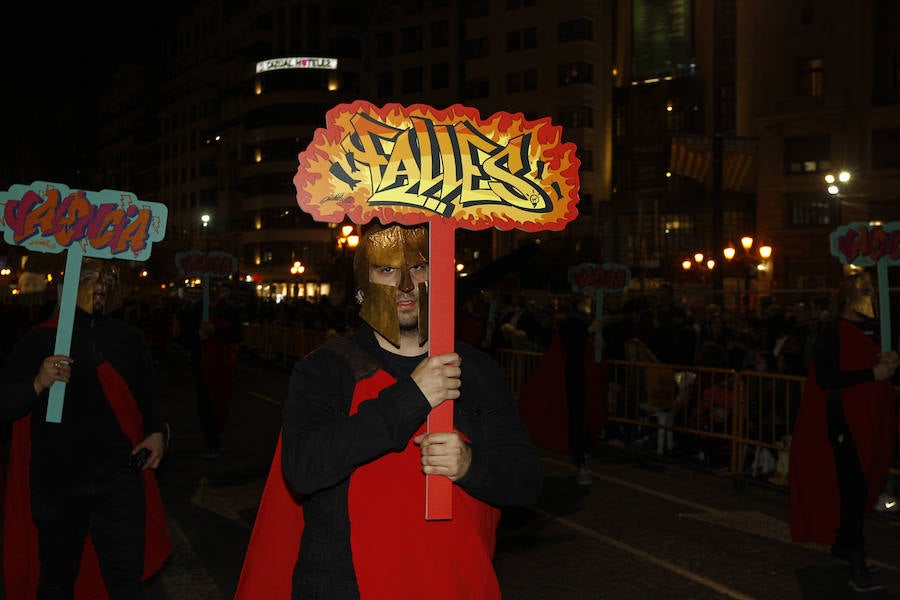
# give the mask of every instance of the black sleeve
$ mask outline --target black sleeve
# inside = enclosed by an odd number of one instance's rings
[[[332,352],[320,349],[296,364],[290,379],[288,396],[284,409],[282,460],[283,474],[291,487],[297,494],[309,494],[334,485],[349,477],[355,468],[368,463],[389,452],[402,450],[430,412],[430,406],[412,378],[406,377],[385,388],[376,396],[361,403],[355,415],[348,415],[355,384],[343,360]]]
[[[150,345],[144,333],[131,323],[115,319],[108,319],[99,324],[91,331],[94,344],[100,347],[101,358],[109,361],[125,380],[137,403],[142,416],[143,436],[165,431],[165,405],[154,372],[154,366]]]
[[[835,390],[875,380],[872,368],[850,371],[840,371],[840,355],[841,351],[839,330],[834,326],[828,326],[823,329],[813,349],[813,358],[815,366],[815,375],[817,384],[824,389]]]
[[[46,390],[39,396],[35,394],[33,383],[44,358],[53,354],[51,330],[42,331],[35,329],[23,335],[8,357],[6,366],[0,378],[0,421],[15,421],[41,406],[46,407],[50,391]]]
[[[543,479],[543,470],[538,450],[532,442],[510,391],[503,372],[488,355],[473,349],[469,353],[463,348],[457,348],[461,354],[465,352],[462,365],[463,375],[462,394],[455,408],[456,427],[468,438],[472,452],[471,464],[465,476],[455,482],[469,494],[489,504],[497,506],[528,505],[535,503],[540,492]]]

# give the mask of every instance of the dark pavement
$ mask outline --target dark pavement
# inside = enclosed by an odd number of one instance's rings
[[[716,598],[765,599],[900,598],[900,518],[897,513],[876,513],[866,525],[871,557],[880,568],[885,591],[857,595],[846,586],[846,567],[833,562],[825,547],[791,545],[788,528],[789,508],[787,490],[755,484],[743,485],[699,467],[663,462],[645,455],[600,445],[593,460],[594,484],[588,488],[575,485],[575,472],[565,456],[544,452],[546,482],[537,507],[503,511],[495,562],[505,599],[546,599],[550,600],[671,598],[704,600]],[[171,450],[158,474],[175,548],[168,562],[147,587],[151,599],[219,600],[233,597],[260,496],[280,426],[281,407],[287,387],[289,364],[244,357],[239,375],[239,385],[225,437],[226,450],[216,459],[207,458],[195,412],[188,361],[172,352],[164,361],[158,377],[167,391],[173,438]]]

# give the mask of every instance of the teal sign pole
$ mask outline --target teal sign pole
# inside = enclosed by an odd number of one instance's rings
[[[163,204],[140,201],[133,193],[114,190],[91,191],[73,190],[59,183],[37,181],[28,186],[17,184],[0,193],[0,229],[7,244],[20,246],[34,252],[53,253],[67,252],[65,276],[61,297],[54,354],[68,355],[70,351],[82,257],[106,259],[118,258],[142,262],[149,258],[153,242],[161,241],[165,232],[168,209]],[[64,382],[57,381],[50,387],[46,421],[57,423],[61,421],[65,389]]]
[[[830,235],[830,246],[832,255],[838,258],[842,263],[863,267],[876,265],[879,307],[881,348],[884,353],[892,348],[891,332],[891,311],[888,266],[900,264],[900,222],[892,222],[881,225],[871,225],[865,222],[856,222],[840,227]]]

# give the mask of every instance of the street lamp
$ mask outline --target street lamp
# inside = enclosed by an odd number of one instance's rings
[[[758,244],[754,253],[753,251],[754,243],[758,242],[751,236],[745,235],[740,238],[740,242],[743,252],[737,262],[744,267],[743,277],[744,281],[744,290],[738,289],[738,306],[742,313],[745,309],[745,296],[750,290],[750,281],[760,271],[769,272],[771,267],[770,260],[773,254],[773,247],[768,244]],[[727,264],[732,263],[737,256],[737,249],[730,243],[721,250]],[[746,308],[749,308],[749,301],[746,301]]]
[[[207,253],[209,250],[209,231],[208,227],[211,221],[211,216],[207,213],[203,213],[200,218],[202,226],[202,230],[204,239],[204,248]]]
[[[833,173],[828,173],[823,177],[827,185],[826,189],[830,195],[837,195],[841,192],[841,188],[839,184],[848,184],[852,178],[852,174],[846,170],[842,170],[836,175]]]
[[[352,250],[358,246],[359,240],[359,235],[355,233],[355,225],[345,225],[341,227],[341,236],[337,239],[338,247],[343,251],[348,248]]]
[[[293,297],[298,297],[303,286],[301,282],[296,281],[297,278],[305,272],[306,268],[300,260],[295,260],[290,267],[290,273],[294,276],[295,280],[291,286],[291,290],[292,294],[289,294],[287,290],[285,292],[285,296],[291,295]]]

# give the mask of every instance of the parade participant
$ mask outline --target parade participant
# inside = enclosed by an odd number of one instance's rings
[[[608,418],[608,366],[605,360],[596,361],[595,335],[602,322],[591,319],[591,298],[584,295],[577,295],[571,299],[569,312],[559,324],[555,334],[519,397],[520,410],[533,440],[541,447],[561,452],[569,452],[576,470],[576,484],[589,487],[593,480],[590,464],[591,450]],[[560,401],[560,392],[564,398],[564,403]]]
[[[816,344],[793,434],[789,471],[791,495],[791,531],[794,542],[815,542],[830,545],[833,556],[849,562],[852,570],[850,585],[856,592],[881,589],[866,562],[863,520],[872,509],[885,481],[894,457],[896,434],[895,393],[890,382],[899,361],[896,352],[881,352],[878,338],[879,328],[875,320],[874,289],[868,273],[860,272],[844,279],[841,286],[842,311],[836,324],[823,330]]]
[[[86,598],[143,599],[142,582],[160,567],[171,550],[161,499],[151,469],[157,468],[165,452],[165,427],[160,400],[156,392],[150,350],[142,333],[131,324],[107,315],[116,308],[118,270],[108,261],[85,259],[81,271],[69,356],[54,354],[57,317],[26,332],[13,349],[0,383],[0,420],[14,420],[4,518],[4,578],[7,598]],[[50,388],[57,381],[65,382],[65,399],[60,423],[45,420]]]
[[[208,322],[200,319],[198,325],[198,342],[195,348],[196,354],[194,359],[198,416],[208,450],[206,457],[216,458],[223,449],[222,436],[233,399],[236,385],[238,346],[243,336],[239,314],[231,299],[231,289],[226,285],[220,285],[217,290],[217,300],[210,308]]]
[[[284,411],[283,434],[259,509],[236,598],[354,598],[418,598],[426,594],[431,599],[500,599],[499,585],[492,564],[500,506],[534,504],[540,491],[542,471],[538,454],[525,429],[500,369],[487,354],[458,342],[454,352],[429,357],[427,322],[428,236],[425,227],[375,226],[365,233],[353,262],[362,322],[353,337],[336,337],[295,365]],[[448,477],[452,482],[453,517],[449,520],[425,521],[425,474]],[[425,433],[425,420],[432,408],[455,399],[453,432]]]

